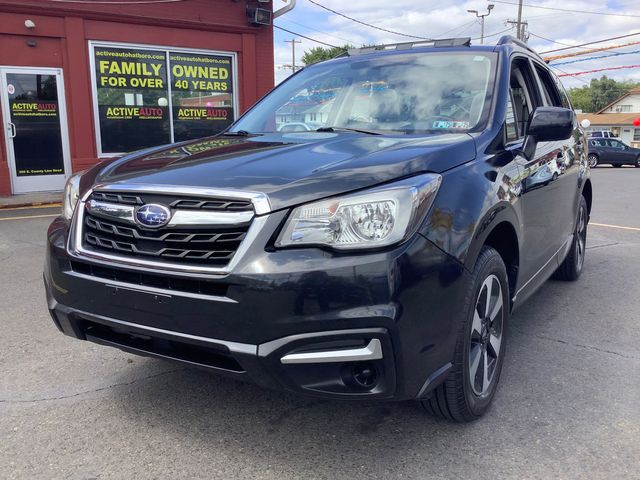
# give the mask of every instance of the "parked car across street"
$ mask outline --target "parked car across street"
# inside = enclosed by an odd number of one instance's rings
[[[590,138],[588,142],[588,159],[590,167],[594,168],[599,165],[604,164],[609,164],[615,167],[620,167],[624,165],[632,165],[636,167],[640,167],[640,149],[631,147],[619,140],[614,138]]]

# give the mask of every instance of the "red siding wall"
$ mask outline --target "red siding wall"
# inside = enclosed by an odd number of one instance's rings
[[[97,157],[90,77],[88,40],[94,40],[238,52],[238,97],[241,111],[245,110],[273,86],[273,33],[271,27],[253,27],[248,24],[246,14],[247,0],[185,0],[168,3],[116,4],[103,3],[99,4],[52,2],[48,0],[0,0],[0,66],[62,67],[64,75],[71,158],[74,171],[83,169],[97,162]],[[0,137],[0,196],[11,194],[3,128]],[[27,29],[23,24],[28,18],[37,24],[34,29]],[[27,45],[28,40],[34,40],[37,44],[34,48]]]

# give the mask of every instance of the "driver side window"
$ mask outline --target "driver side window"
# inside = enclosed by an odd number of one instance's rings
[[[508,101],[508,106],[505,131],[507,143],[522,139],[525,135],[530,115],[537,105],[538,100],[533,85],[531,69],[528,60],[521,58],[517,58],[512,61],[510,80],[510,97]]]

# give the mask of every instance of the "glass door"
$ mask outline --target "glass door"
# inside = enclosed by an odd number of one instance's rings
[[[67,176],[70,171],[68,138],[62,74],[61,70],[46,68],[0,68],[0,91],[8,161],[10,168],[13,194],[32,192],[62,190]]]

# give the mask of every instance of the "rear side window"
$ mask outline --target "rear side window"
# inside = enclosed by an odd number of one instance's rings
[[[545,103],[549,106],[566,107],[563,102],[560,94],[557,88],[556,83],[547,69],[541,66],[536,64],[536,72],[540,80],[543,95],[545,99]]]

